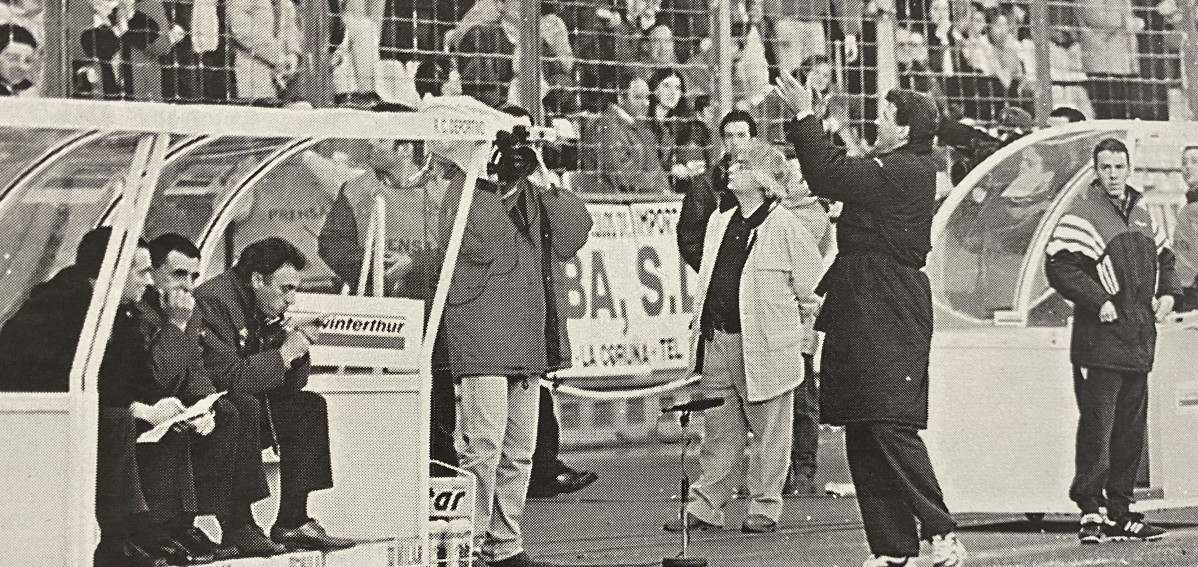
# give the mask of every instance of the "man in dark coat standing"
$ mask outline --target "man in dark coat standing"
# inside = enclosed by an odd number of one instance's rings
[[[930,283],[923,269],[930,246],[930,230],[934,212],[936,160],[932,147],[939,120],[936,106],[928,96],[896,88],[887,94],[879,125],[878,147],[890,150],[873,157],[851,157],[829,143],[817,118],[812,113],[812,92],[786,74],[777,79],[780,93],[797,117],[787,125],[788,140],[792,143],[813,194],[845,203],[837,229],[838,256],[816,291],[826,297],[815,328],[825,333],[821,387],[822,422],[846,427],[846,451],[872,556],[866,567],[899,567],[920,554],[920,539],[931,540],[935,567],[958,567],[967,554],[953,532],[956,525],[945,504],[925,446],[918,432],[927,427],[929,354],[933,327]],[[916,519],[922,528],[922,539],[917,530]]]
[[[304,390],[312,364],[307,350],[319,335],[319,326],[313,322],[293,329],[285,326],[284,314],[293,303],[307,259],[293,244],[275,236],[248,245],[234,267],[195,289],[196,310],[202,322],[204,363],[216,387],[227,392],[252,394],[261,401],[263,438],[279,451],[281,484],[278,516],[271,530],[271,539],[280,544],[310,549],[329,550],[353,546],[354,541],[331,536],[307,513],[308,493],[333,487],[326,401],[321,395]]]
[[[720,124],[720,134],[726,151],[710,173],[710,184],[693,184],[683,198],[677,226],[677,241],[682,259],[697,272],[700,266],[707,224],[711,214],[717,210],[726,211],[736,206],[736,199],[726,190],[729,165],[740,156],[758,135],[757,125],[752,115],[744,111],[733,111],[726,114]]]
[[[1142,514],[1129,512],[1146,437],[1148,398],[1148,376],[1154,362],[1157,323],[1169,314],[1182,291],[1175,273],[1175,258],[1163,228],[1140,203],[1142,193],[1126,184],[1130,169],[1128,148],[1117,139],[1104,139],[1092,152],[1097,178],[1061,217],[1047,246],[1046,275],[1051,286],[1074,304],[1071,353],[1079,415],[1075,462],[1076,468],[1069,495],[1082,512],[1079,540],[1084,544],[1097,544],[1104,540],[1154,540],[1165,536],[1165,530],[1145,523]],[[1107,507],[1108,519],[1100,515],[1101,507]]]

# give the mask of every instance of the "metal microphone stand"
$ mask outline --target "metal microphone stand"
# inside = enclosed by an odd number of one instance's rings
[[[662,567],[706,567],[708,563],[706,558],[687,556],[689,541],[689,524],[687,516],[687,505],[689,497],[690,482],[686,466],[686,458],[691,440],[688,431],[692,410],[686,409],[680,411],[679,418],[683,440],[683,448],[680,459],[681,475],[679,516],[681,523],[681,552],[678,557],[663,558]]]

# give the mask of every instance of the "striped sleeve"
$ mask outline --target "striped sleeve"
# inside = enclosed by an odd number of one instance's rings
[[[1153,237],[1156,247],[1156,251],[1158,255],[1165,249],[1171,247],[1168,235],[1165,230],[1162,222],[1158,222],[1149,215],[1149,220],[1153,233]]]
[[[1091,222],[1079,216],[1071,214],[1066,214],[1061,219],[1054,230],[1046,247],[1046,252],[1049,257],[1063,251],[1079,253],[1097,262],[1105,250],[1105,243],[1102,237],[1094,227]]]

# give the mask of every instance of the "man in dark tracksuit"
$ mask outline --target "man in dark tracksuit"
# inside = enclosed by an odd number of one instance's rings
[[[847,455],[872,556],[864,565],[880,567],[904,565],[921,551],[916,519],[922,528],[922,539],[931,540],[935,567],[961,566],[966,552],[953,533],[955,523],[947,509],[919,430],[927,427],[929,354],[933,324],[930,283],[922,269],[930,248],[930,229],[934,211],[936,160],[931,148],[938,125],[937,108],[928,96],[898,88],[888,93],[879,126],[879,147],[897,148],[872,158],[852,158],[829,143],[817,118],[811,114],[811,93],[791,77],[780,77],[779,90],[796,114],[786,129],[813,194],[845,203],[837,228],[838,256],[815,292],[826,296],[815,327],[825,333],[821,379],[821,418],[824,423],[845,426]]]
[[[1153,221],[1146,208],[1140,205],[1141,193],[1125,184],[1130,170],[1128,149],[1121,141],[1106,138],[1095,147],[1093,156],[1097,179],[1061,218],[1046,248],[1046,274],[1051,286],[1075,305],[1071,347],[1075,391],[1080,413],[1076,445],[1075,474],[1069,494],[1083,512],[1079,537],[1083,544],[1099,543],[1104,539],[1154,540],[1164,536],[1166,531],[1143,522],[1143,515],[1129,512],[1145,441],[1147,410],[1147,377],[1153,366],[1157,323],[1170,313],[1181,290],[1175,274],[1175,259],[1162,228]],[[1099,513],[1102,506],[1107,507],[1109,521]]]
[[[308,348],[319,335],[319,326],[312,324],[289,330],[284,324],[284,313],[293,304],[306,258],[295,246],[277,236],[249,244],[234,267],[195,289],[196,311],[202,323],[203,356],[209,375],[218,389],[256,396],[262,403],[262,432],[264,445],[273,445],[279,450],[281,483],[278,516],[271,530],[271,539],[280,544],[311,549],[336,549],[352,546],[354,541],[330,536],[306,511],[310,492],[333,487],[326,400],[319,394],[305,390],[311,366]]]

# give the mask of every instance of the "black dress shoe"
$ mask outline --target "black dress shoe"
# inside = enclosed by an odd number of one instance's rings
[[[260,528],[252,522],[223,535],[223,547],[230,547],[236,549],[240,556],[255,557],[263,557],[281,554],[289,551],[286,547],[267,538]]]
[[[312,550],[325,551],[349,548],[354,546],[357,542],[351,539],[330,536],[318,522],[313,519],[296,528],[290,529],[283,529],[276,525],[271,530],[271,539],[278,543],[291,547]]]
[[[563,465],[562,470],[553,478],[546,481],[534,481],[529,483],[528,498],[551,498],[560,494],[568,494],[579,491],[596,481],[598,477],[596,473],[589,471],[576,471]]]
[[[132,544],[154,559],[157,565],[157,560],[164,560],[167,565],[186,565],[199,562],[205,557],[195,557],[170,537],[162,533],[154,533],[132,538]]]
[[[128,540],[118,541],[106,541],[102,539],[95,551],[93,557],[93,566],[98,567],[168,567],[168,563],[165,559],[153,557]]]
[[[188,527],[172,535],[172,539],[181,547],[188,551],[193,557],[197,563],[203,563],[234,558],[240,554],[239,550],[232,546],[220,545],[210,540],[203,531],[193,525]]]

